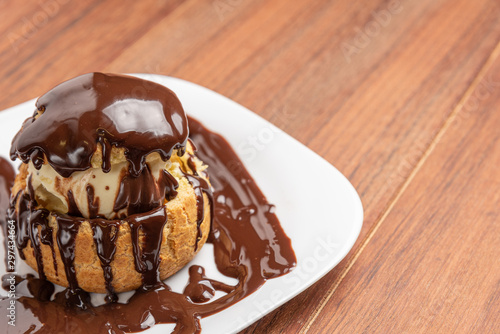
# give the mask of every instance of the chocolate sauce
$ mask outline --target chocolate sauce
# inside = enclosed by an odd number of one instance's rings
[[[214,297],[216,291],[222,291],[226,293],[229,293],[236,288],[235,287],[209,278],[205,276],[205,271],[203,267],[194,265],[189,268],[189,279],[188,283],[183,292],[183,294],[187,296],[195,303],[203,303],[208,301]]]
[[[57,239],[70,287],[59,293],[50,301],[40,297],[39,291],[52,283],[28,276],[17,285],[28,284],[32,289],[17,289],[16,313],[18,320],[15,327],[9,326],[6,321],[0,323],[0,331],[7,333],[124,333],[144,330],[158,323],[177,323],[173,333],[199,333],[201,329],[199,319],[227,308],[255,291],[268,279],[287,274],[295,265],[296,260],[289,240],[283,231],[273,209],[228,143],[220,136],[208,130],[195,120],[190,118],[191,139],[198,144],[198,155],[209,167],[208,172],[214,192],[214,215],[209,240],[214,246],[214,252],[217,268],[225,275],[238,279],[239,283],[231,286],[206,277],[202,267],[196,266],[190,267],[190,277],[183,294],[176,293],[158,279],[159,253],[166,213],[163,207],[151,210],[146,214],[129,216],[126,220],[131,227],[136,270],[142,273],[144,287],[137,290],[127,303],[109,302],[100,306],[91,305],[88,295],[79,288],[74,269],[74,258],[75,236],[81,219],[64,215],[57,216],[58,231]],[[116,239],[112,239],[113,233],[103,232],[97,218],[90,220],[99,257],[103,268],[112,261]],[[21,209],[25,208],[32,216],[29,195],[22,192],[14,197],[19,197]],[[30,232],[25,229],[28,217],[15,217],[19,226],[18,232],[29,238]],[[0,314],[7,311],[10,299],[2,299],[0,303]],[[216,291],[223,291],[226,295],[216,299],[212,299]],[[196,194],[203,201],[202,190]],[[110,221],[100,220],[101,225],[106,225]],[[143,243],[138,242],[140,233],[144,239]],[[27,240],[19,238],[26,247]]]
[[[148,165],[146,164],[139,176],[133,176],[124,171],[126,175],[122,175],[118,193],[114,204],[113,211],[117,212],[125,208],[127,209],[126,216],[138,213],[143,213],[164,205],[165,198],[172,199],[177,195],[178,181],[165,170],[161,170],[158,182],[156,182],[152,174]],[[91,215],[90,218],[96,217]]]
[[[30,207],[31,202],[29,196],[22,191],[19,191],[11,200],[11,204],[10,206],[7,211],[7,221],[14,221],[15,230],[16,238],[16,246],[19,251],[19,257],[24,260],[25,258],[23,250],[27,245],[30,238],[30,230],[28,224],[19,224],[19,222],[23,222],[28,221],[32,213]],[[19,201],[18,208],[16,211],[15,208],[12,204],[18,202]]]
[[[69,289],[74,290],[78,289],[79,287],[76,276],[76,271],[74,267],[75,249],[76,245],[75,240],[80,225],[80,221],[69,217],[57,217],[56,221],[58,226],[57,235],[57,243],[61,254],[61,258],[63,262],[66,276],[68,283]]]
[[[203,222],[205,214],[204,207],[204,199],[203,194],[204,192],[209,200],[210,210],[210,221],[213,222],[213,214],[214,210],[212,189],[206,180],[198,176],[192,175],[184,172],[184,175],[192,186],[196,196],[197,206],[197,237],[195,245],[195,252],[198,248],[198,243],[202,238],[202,234],[201,225]],[[196,170],[193,171],[198,175],[197,174]]]
[[[7,221],[7,210],[9,207],[11,189],[14,183],[15,175],[15,171],[11,164],[4,158],[0,157],[0,225],[5,237],[9,236]],[[5,266],[7,269],[7,271],[15,271],[10,269],[9,260],[7,255],[9,254],[9,245],[6,239],[4,243],[5,257]],[[12,250],[15,247],[11,247]]]
[[[4,158],[0,157],[0,221],[3,225],[5,221],[5,213],[9,206],[11,189],[14,183],[15,175],[15,171],[11,164]]]
[[[37,270],[41,279],[46,279],[43,263],[43,258],[41,250],[41,243],[43,243],[52,247],[53,247],[52,233],[52,229],[47,223],[47,218],[50,214],[48,210],[41,209],[33,211],[30,217],[30,225],[27,227],[31,230],[28,232],[37,265]]]
[[[73,193],[71,189],[67,191],[68,207],[68,215],[74,216],[81,217],[82,215],[75,201]],[[58,178],[55,179],[58,180]],[[90,207],[89,210],[90,212]]]
[[[57,272],[57,265],[55,259],[56,258],[53,240],[53,231],[47,222],[47,218],[50,214],[48,210],[41,208],[37,208],[37,204],[34,198],[34,191],[31,182],[31,177],[28,177],[27,184],[28,193],[21,191],[16,194],[11,200],[11,206],[7,209],[7,220],[13,220],[16,233],[16,244],[19,255],[23,260],[25,257],[23,251],[30,240],[37,265],[37,270],[41,278],[45,278],[44,268],[43,264],[41,248],[41,243],[50,246],[54,263],[54,268]],[[14,206],[19,200],[19,210],[15,210]],[[17,222],[23,222],[21,225]]]
[[[251,293],[263,284],[266,279],[280,276],[289,272],[295,265],[295,256],[291,247],[290,239],[284,233],[274,212],[274,207],[270,204],[231,147],[223,137],[206,129],[201,123],[189,117],[190,129],[191,133],[190,138],[198,145],[198,155],[203,162],[209,166],[210,181],[214,190],[214,217],[209,241],[213,243],[215,248],[214,252],[218,269],[227,276],[238,278],[243,290]],[[251,268],[252,274],[246,276],[248,268]]]
[[[212,189],[206,180],[200,177],[197,170],[193,155],[189,154],[187,161],[187,166],[183,165],[181,168],[186,178],[193,188],[196,196],[197,202],[197,237],[195,245],[195,252],[198,248],[198,243],[202,238],[202,234],[201,225],[204,219],[205,214],[204,209],[204,199],[203,194],[204,192],[209,200],[210,212],[210,221],[213,221],[214,206],[213,201],[213,196]],[[189,140],[194,152],[197,152],[197,148],[192,140],[188,139]],[[192,174],[187,173],[189,168]]]
[[[103,271],[107,293],[106,300],[108,302],[115,302],[118,298],[112,285],[113,276],[112,272],[111,263],[114,257],[116,250],[116,244],[120,223],[109,221],[96,219],[92,219],[90,222],[93,233],[93,237],[96,248],[97,254],[100,260]]]
[[[163,229],[167,221],[167,214],[165,206],[160,207],[145,214],[138,214],[128,217],[127,221],[130,226],[135,264],[136,271],[142,274],[142,289],[147,290],[156,288],[161,285],[159,268],[161,244],[163,237]],[[140,232],[143,232],[144,241],[141,248],[140,236]]]
[[[91,184],[87,184],[86,189],[87,196],[87,200],[89,215],[90,218],[94,218],[97,217],[99,209],[99,198],[95,197],[95,193],[94,188]]]
[[[188,129],[186,116],[178,99],[172,91],[161,85],[129,76],[98,73],[90,73],[72,79],[57,86],[39,98],[36,103],[38,112],[24,122],[21,131],[14,137],[10,153],[11,159],[19,158],[25,163],[31,160],[35,167],[39,169],[43,163],[45,156],[50,165],[63,177],[68,177],[75,171],[82,171],[91,167],[91,158],[100,143],[103,156],[102,169],[106,172],[110,172],[111,146],[126,147],[125,155],[130,164],[130,173],[135,176],[139,175],[146,165],[145,158],[150,152],[158,152],[164,161],[169,159],[174,149],[178,149],[182,152],[188,137]]]

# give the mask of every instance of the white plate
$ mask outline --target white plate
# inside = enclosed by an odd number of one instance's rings
[[[290,237],[297,259],[297,266],[290,274],[268,281],[258,291],[227,309],[212,316],[202,319],[201,324],[203,333],[233,333],[243,329],[306,289],[328,272],[344,258],[358,237],[363,222],[363,211],[360,199],[352,185],[338,170],[312,151],[279,129],[242,106],[208,89],[183,80],[159,75],[138,74],[139,77],[165,85],[177,94],[188,114],[199,120],[210,129],[223,135],[234,148],[270,202],[276,205],[276,213],[286,234]],[[33,114],[35,99],[0,112],[0,155],[8,157],[11,140],[20,127],[23,120]],[[207,276],[231,283],[235,281],[218,274],[213,258],[213,247],[208,243],[190,264],[198,264],[205,267]],[[187,267],[166,281],[175,291],[182,291],[188,279]],[[157,326],[144,332],[148,334],[165,333],[174,326],[167,324]],[[3,259],[0,263],[0,271],[5,272]],[[0,247],[1,260],[4,247]],[[28,270],[24,265],[22,270]]]

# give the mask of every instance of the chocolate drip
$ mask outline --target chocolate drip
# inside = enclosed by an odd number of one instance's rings
[[[176,190],[179,186],[177,181],[169,172],[164,169],[160,170],[160,174],[158,182],[159,187],[162,194],[164,193],[166,195],[162,196],[168,200],[168,201],[172,200],[177,196],[177,192]]]
[[[112,285],[113,275],[111,265],[113,259],[116,251],[116,244],[120,223],[106,220],[92,219],[90,222],[93,233],[94,242],[96,246],[97,254],[100,260],[103,271],[107,292],[106,301],[109,302],[114,302],[118,300],[117,296]]]
[[[68,289],[56,294],[56,299],[64,302],[67,306],[72,305],[72,307],[76,306],[78,309],[87,310],[90,306],[90,297],[88,293],[84,291],[79,287],[76,275],[76,269],[74,265],[76,242],[75,244],[77,234],[81,223],[80,221],[68,216],[56,216],[56,220],[58,228],[56,235],[56,238],[68,283]]]
[[[52,254],[55,270],[58,267],[55,259],[55,253],[53,245],[53,230],[46,222],[46,220],[49,215],[49,211],[43,208],[35,209],[37,206],[34,195],[34,191],[31,178],[31,176],[27,179],[28,198],[24,198],[25,200],[29,200],[28,207],[30,207],[31,215],[30,214],[28,224],[32,225],[26,228],[28,231],[29,239],[31,243],[37,264],[37,270],[41,279],[46,279],[43,266],[43,259],[40,242],[51,247]],[[40,226],[40,232],[37,230]]]
[[[198,176],[197,167],[196,169],[196,164],[195,164],[193,156],[189,156],[189,158],[187,160],[188,167],[192,170],[194,176]]]
[[[147,290],[157,288],[161,285],[159,268],[161,243],[163,238],[163,229],[167,221],[167,213],[165,207],[164,206],[151,211],[145,215],[133,215],[127,218],[131,231],[135,267],[137,272],[142,273],[142,289]],[[143,238],[143,242],[141,242],[141,234]]]
[[[86,189],[87,195],[87,199],[89,215],[90,218],[94,218],[97,217],[99,209],[99,198],[96,198],[94,194],[94,189],[92,185],[91,184],[87,184]]]
[[[61,257],[63,262],[68,285],[71,290],[74,290],[79,288],[76,276],[76,271],[74,266],[75,250],[76,247],[75,240],[77,234],[80,226],[79,222],[69,217],[57,216],[56,220],[58,228],[56,238]]]
[[[145,213],[133,215],[123,220],[106,220],[98,218],[88,220],[93,230],[93,236],[99,258],[101,263],[108,292],[107,301],[116,301],[116,296],[112,287],[112,275],[111,264],[116,248],[116,241],[119,226],[124,222],[128,223],[131,231],[135,269],[143,275],[143,289],[148,290],[161,286],[159,267],[160,259],[160,249],[163,236],[163,229],[167,221],[167,214],[164,206]],[[10,212],[18,212],[15,218],[18,239],[17,244],[20,254],[30,241],[33,248],[39,274],[41,279],[45,279],[40,242],[50,245],[53,250],[52,235],[53,231],[49,226],[48,220],[49,212],[44,209],[32,209],[37,205],[24,191],[20,191],[11,204]],[[74,263],[76,243],[75,243],[79,228],[84,219],[65,215],[55,215],[58,228],[56,238],[69,287],[65,293],[69,299],[84,309],[88,307],[88,296],[78,285]],[[89,194],[90,202],[93,202],[92,190],[86,188]],[[19,210],[15,210],[15,206],[18,201]],[[60,293],[58,298],[66,299]],[[55,254],[53,256],[55,262]]]
[[[3,224],[5,223],[5,214],[9,206],[9,201],[10,197],[11,189],[14,183],[15,175],[15,171],[11,164],[4,158],[0,157],[0,223]]]
[[[112,146],[108,141],[104,140],[104,136],[99,136],[97,140],[99,141],[97,142],[101,145],[102,151],[102,162],[101,169],[106,173],[108,173],[111,169],[111,152]]]
[[[67,194],[68,204],[68,215],[74,216],[81,217],[82,215],[75,201],[74,196],[72,190],[68,190]],[[58,180],[58,178],[55,179]]]
[[[38,170],[46,157],[49,164],[63,177],[69,177],[73,172],[86,170],[91,167],[91,159],[99,143],[102,149],[102,169],[106,172],[110,171],[111,146],[126,147],[125,155],[130,164],[130,173],[134,176],[138,176],[146,166],[145,158],[149,153],[158,152],[164,161],[168,160],[175,148],[182,152],[188,136],[187,119],[179,100],[173,92],[164,86],[129,76],[98,73],[89,73],[67,81],[57,86],[39,98],[36,105],[38,111],[24,122],[22,128],[14,138],[10,154],[12,160],[18,157],[25,163],[31,160]]]
[[[41,247],[40,243],[50,246],[53,260],[54,269],[57,274],[57,266],[55,250],[53,240],[53,231],[46,221],[49,214],[48,210],[44,209],[36,209],[36,202],[31,200],[30,196],[25,194],[24,191],[20,191],[12,200],[11,205],[7,213],[7,218],[14,221],[15,230],[17,235],[16,244],[19,256],[23,259],[26,259],[23,251],[29,240],[31,243],[35,257],[40,277],[45,278],[43,266]],[[15,211],[15,205],[19,200],[19,210]]]
[[[213,220],[214,211],[213,198],[213,194],[212,189],[206,180],[200,177],[197,170],[193,155],[189,154],[187,161],[187,166],[182,166],[183,171],[184,175],[193,188],[196,196],[197,204],[197,238],[195,244],[195,252],[198,248],[198,243],[202,238],[202,234],[201,225],[204,219],[204,199],[203,194],[204,192],[209,200],[210,210],[210,222],[214,221]],[[193,151],[197,152],[197,148],[189,138],[190,143],[193,147]],[[189,174],[187,171],[188,167],[191,170],[192,174]]]
[[[12,274],[2,275],[2,284],[1,282],[2,287],[5,291],[9,291],[11,285],[16,286],[20,283],[24,281],[29,276],[34,276],[30,274],[27,274],[29,275],[23,277],[23,276]]]
[[[32,198],[34,193],[30,178],[28,178],[27,183],[28,194],[21,190],[11,201],[10,207],[7,212],[7,219],[13,220],[17,238],[16,239],[19,256],[24,260],[25,256],[23,251],[30,240],[37,266],[37,269],[41,278],[45,278],[42,256],[41,244],[49,245],[51,249],[54,265],[54,269],[57,270],[57,264],[55,260],[55,252],[53,242],[53,229],[45,222],[49,214],[48,210],[36,208],[37,204]],[[16,213],[15,205],[19,200],[19,209]]]
[[[113,210],[117,212],[127,207],[127,216],[139,213],[143,213],[164,205],[165,199],[173,199],[177,193],[178,183],[174,177],[169,174],[166,170],[162,169],[157,183],[152,174],[148,165],[146,164],[139,176],[135,177],[129,174],[122,176],[117,197],[116,197]]]
[[[197,152],[197,147],[195,143],[190,139],[192,138],[188,138],[188,141],[192,147],[194,152]],[[191,119],[188,115],[188,120]]]
[[[214,210],[213,205],[213,197],[212,190],[210,186],[206,180],[200,177],[184,173],[184,175],[192,186],[196,196],[197,206],[197,238],[195,244],[195,250],[197,250],[199,241],[202,239],[202,234],[201,225],[204,220],[205,213],[204,212],[204,199],[203,194],[204,192],[209,200],[211,218],[210,221],[214,220],[213,219],[213,214]]]
[[[227,308],[258,289],[267,279],[288,273],[295,265],[295,257],[289,240],[284,233],[270,205],[227,142],[220,136],[207,130],[197,121],[190,119],[191,136],[199,145],[199,156],[208,165],[215,198],[215,211],[210,238],[214,246],[214,252],[217,268],[224,274],[238,279],[239,283],[233,287],[207,278],[200,267],[195,266],[190,269],[190,279],[183,294],[173,292],[153,275],[143,276],[148,285],[156,287],[152,290],[138,289],[126,304],[110,303],[95,307],[83,299],[87,309],[80,313],[81,305],[73,305],[75,299],[69,288],[60,293],[50,302],[41,300],[36,293],[17,289],[17,311],[22,317],[23,321],[16,324],[15,330],[19,333],[67,333],[69,329],[73,334],[90,332],[98,334],[125,333],[144,330],[158,323],[176,323],[175,333],[200,333],[200,317],[205,317]],[[133,243],[137,269],[156,268],[157,273],[159,246],[166,217],[165,211],[160,208],[148,213],[147,221],[133,218],[129,224],[135,236]],[[79,221],[75,217],[63,223],[69,231],[65,250],[69,250],[74,239],[74,225]],[[216,290],[226,292],[226,296],[200,304],[196,302],[211,298]],[[1,299],[0,312],[6,312],[10,299]],[[7,332],[7,322],[0,322],[0,331]],[[71,261],[64,261],[65,266],[72,266]],[[58,218],[59,226],[64,222]]]
[[[5,238],[8,238],[9,234],[9,228],[7,220],[7,211],[9,207],[10,190],[14,183],[15,175],[15,171],[11,164],[4,158],[0,157],[0,224],[4,233]],[[9,246],[8,240],[4,240],[5,254],[5,266],[7,269],[7,271],[14,271],[13,266],[10,266],[8,257],[9,251]],[[10,247],[12,251],[13,247]]]
[[[7,216],[8,220],[13,220],[15,228],[16,236],[16,244],[18,251],[19,256],[24,260],[25,258],[23,250],[27,245],[28,241],[30,240],[29,227],[28,223],[31,212],[30,201],[29,196],[24,193],[24,191],[20,191],[12,198],[10,206],[7,212]],[[16,204],[18,201],[18,210],[16,210]]]

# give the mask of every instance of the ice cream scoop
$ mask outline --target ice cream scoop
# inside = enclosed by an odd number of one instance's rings
[[[51,211],[89,218],[103,217],[109,219],[122,218],[134,213],[146,212],[155,207],[162,205],[165,200],[175,196],[178,184],[173,175],[180,177],[178,162],[163,161],[157,153],[152,153],[146,157],[146,165],[137,177],[133,176],[129,171],[129,164],[126,160],[113,162],[109,171],[105,172],[99,167],[93,167],[83,171],[76,171],[66,178],[57,173],[49,164],[43,164],[37,169],[32,162],[28,162],[28,172],[36,201],[47,209]]]

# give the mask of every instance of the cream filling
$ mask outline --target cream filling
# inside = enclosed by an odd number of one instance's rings
[[[123,212],[113,212],[114,204],[117,196],[122,178],[128,168],[129,164],[127,161],[112,165],[110,172],[104,173],[101,168],[91,168],[87,170],[79,172],[74,172],[70,177],[65,178],[58,174],[49,164],[44,164],[38,171],[30,161],[28,167],[28,172],[31,177],[31,182],[37,202],[50,211],[61,213],[68,213],[69,209],[68,191],[72,192],[75,203],[84,218],[89,218],[89,209],[87,193],[87,186],[90,185],[94,188],[94,195],[99,201],[99,206],[98,215],[110,219],[114,219],[116,215]],[[180,170],[178,162],[163,161],[159,157],[155,159],[148,159],[147,163],[156,182],[158,182],[161,169],[166,169],[175,177],[180,177]]]

